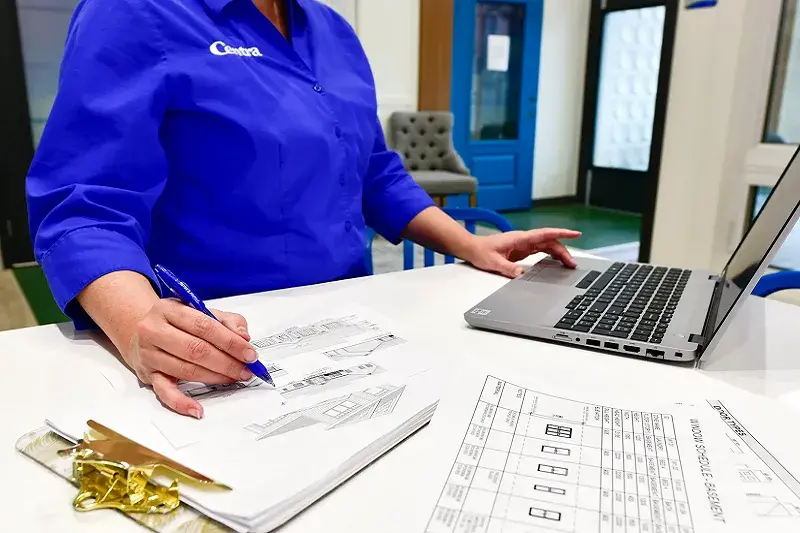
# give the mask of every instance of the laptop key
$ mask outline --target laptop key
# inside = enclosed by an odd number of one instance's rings
[[[605,311],[608,307],[608,303],[597,301],[592,305],[591,310],[592,311],[597,312],[601,312]]]
[[[630,335],[630,331],[625,331],[618,328],[609,332],[608,334],[613,337],[620,338],[626,338]]]
[[[562,320],[555,325],[555,328],[559,329],[568,330],[572,329],[572,327],[574,323],[565,321]]]
[[[638,334],[634,333],[631,337],[632,340],[643,342],[647,342],[648,341],[650,337],[648,335]]]
[[[582,296],[577,296],[571,300],[567,305],[566,308],[571,309],[575,308],[578,304],[579,305],[582,300]]]
[[[577,288],[582,289],[588,289],[592,284],[600,275],[600,271],[590,271],[576,286]]]
[[[590,325],[586,325],[576,324],[570,329],[573,331],[581,332],[585,333],[590,331],[592,326]]]
[[[578,311],[570,311],[564,315],[564,319],[565,318],[577,319],[581,317],[583,313]]]

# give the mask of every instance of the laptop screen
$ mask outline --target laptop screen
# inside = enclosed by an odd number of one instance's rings
[[[755,275],[761,273],[768,265],[764,263],[772,258],[780,245],[779,239],[789,224],[795,224],[797,211],[800,201],[800,162],[797,150],[749,229],[733,254],[721,275],[723,282],[713,332],[715,334]]]

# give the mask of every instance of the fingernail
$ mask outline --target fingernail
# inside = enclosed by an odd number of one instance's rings
[[[235,329],[241,333],[246,334],[248,334],[248,331],[246,327],[244,326],[239,326]]]
[[[255,362],[257,359],[257,354],[255,350],[253,349],[248,349],[245,353],[244,355],[246,362]]]
[[[202,418],[202,415],[199,409],[195,407],[193,407],[189,409],[189,415],[195,418],[198,419]]]
[[[253,373],[246,369],[244,370],[243,370],[240,376],[241,381],[248,381],[253,378]]]

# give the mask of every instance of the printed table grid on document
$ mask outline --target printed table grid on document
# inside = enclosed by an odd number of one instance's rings
[[[503,533],[559,531],[568,532],[637,532],[694,533],[672,415],[634,411],[584,403],[541,393],[487,376],[472,418],[436,507],[429,521],[426,533]]]

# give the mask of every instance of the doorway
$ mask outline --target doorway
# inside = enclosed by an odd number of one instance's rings
[[[25,191],[25,180],[33,155],[32,130],[29,117],[27,93],[16,2],[12,0],[1,4],[0,11],[0,70],[3,74],[0,78],[0,115],[3,119],[0,123],[0,144],[3,148],[3,155],[0,159],[0,249],[2,253],[1,265],[8,269],[13,265],[33,261],[33,251],[28,228]]]
[[[532,193],[534,146],[543,10],[543,0],[457,0],[454,4],[452,83],[451,88],[451,108],[455,119],[453,136],[455,147],[479,182],[478,201],[479,206],[500,211],[530,208]]]
[[[664,0],[593,0],[589,33],[578,187],[578,196],[587,206],[641,215],[640,243],[631,243],[633,256],[627,259],[647,262],[649,258],[670,77],[678,3]]]

